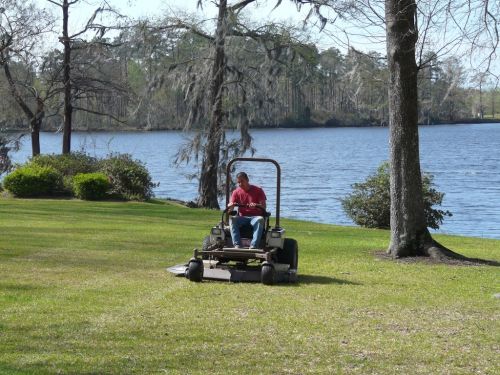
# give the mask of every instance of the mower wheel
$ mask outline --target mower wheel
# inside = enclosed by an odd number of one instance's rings
[[[278,263],[290,264],[290,269],[298,269],[298,245],[296,240],[289,238],[285,238],[284,243],[284,248],[278,252]]]
[[[189,263],[186,276],[191,281],[197,282],[201,282],[203,277],[203,270],[204,272],[203,264],[202,260],[196,259],[191,259]]]
[[[273,265],[268,263],[266,265],[266,263],[262,265],[261,272],[261,282],[266,285],[271,285],[275,284],[276,272]]]

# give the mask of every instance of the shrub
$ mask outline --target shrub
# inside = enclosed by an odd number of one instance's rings
[[[80,173],[90,173],[98,171],[98,163],[97,159],[82,152],[75,152],[75,153],[56,155],[57,154],[42,155],[38,155],[32,158],[28,164],[29,165],[33,164],[41,166],[50,166],[60,173],[63,177],[63,193],[71,196],[73,189],[73,176]]]
[[[41,155],[37,155],[31,159],[31,163],[33,163],[42,166],[50,166],[57,170],[62,176],[73,176],[79,173],[90,173],[98,171],[98,160],[82,152],[74,152],[74,153],[55,155],[57,154]]]
[[[353,192],[341,199],[342,206],[346,214],[358,225],[371,228],[390,228],[390,193],[389,170],[389,165],[386,161],[378,169],[376,173],[368,177],[365,182],[352,184]],[[433,176],[425,173],[422,176],[424,207],[427,222],[427,226],[433,229],[438,229],[445,216],[453,216],[450,212],[432,208],[435,205],[441,205],[444,194],[433,188]]]
[[[112,154],[107,158],[100,161],[99,166],[99,170],[108,176],[111,184],[111,192],[122,198],[132,200],[144,200],[153,197],[153,188],[156,186],[152,181],[148,171],[140,161],[132,159],[131,155],[127,154]]]
[[[16,169],[15,171],[5,177],[4,182],[5,189],[11,192],[14,196],[21,197],[34,197],[56,195],[61,192],[62,184],[62,177],[53,167],[44,167],[36,165],[27,165]]]
[[[88,200],[99,200],[105,198],[110,186],[107,176],[102,173],[97,172],[97,173],[78,174],[73,177],[73,183],[74,193],[76,197],[81,199]]]

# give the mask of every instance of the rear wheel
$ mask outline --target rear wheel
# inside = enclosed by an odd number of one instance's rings
[[[271,264],[264,264],[263,266],[262,264],[261,275],[261,282],[266,285],[272,285],[275,283],[276,273],[273,265]]]
[[[203,277],[203,264],[202,260],[198,259],[191,259],[189,263],[187,271],[187,278],[191,281],[197,282],[201,282]]]
[[[290,264],[290,269],[298,269],[298,244],[296,240],[289,238],[285,238],[284,243],[284,247],[278,253],[278,263]]]

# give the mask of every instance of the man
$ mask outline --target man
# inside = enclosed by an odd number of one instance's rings
[[[230,217],[230,226],[233,245],[236,249],[241,247],[240,227],[247,224],[253,225],[253,236],[251,241],[250,248],[255,248],[259,247],[260,240],[264,229],[264,218],[262,215],[266,208],[266,196],[263,190],[259,187],[250,184],[248,176],[245,172],[240,172],[236,175],[238,187],[232,193],[228,208],[230,211],[236,204],[240,205],[239,210],[239,215]]]

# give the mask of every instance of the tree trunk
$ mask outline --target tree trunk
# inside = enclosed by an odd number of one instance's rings
[[[389,95],[390,155],[391,172],[390,176],[391,212],[391,241],[388,251],[392,256],[397,257],[424,255],[424,246],[432,240],[427,228],[424,210],[419,153],[417,83],[417,74],[418,70],[415,59],[415,44],[417,40],[417,31],[415,23],[416,11],[416,5],[414,0],[386,0],[387,44],[387,52],[390,76]]]
[[[491,111],[492,119],[495,119],[495,96],[496,88],[491,91]]]
[[[69,5],[68,0],[64,0],[62,8],[63,12],[63,33],[62,42],[64,46],[63,74],[64,96],[64,116],[63,139],[62,153],[66,154],[71,152],[71,143],[72,121],[72,112],[73,110],[71,102],[71,84],[70,77],[71,49],[70,40],[68,32],[69,10]]]
[[[388,64],[390,77],[389,88],[390,155],[391,172],[390,177],[391,212],[391,241],[387,252],[394,257],[421,256],[429,256],[438,260],[455,259],[479,261],[467,258],[444,247],[432,239],[427,227],[424,209],[419,153],[417,81],[417,67],[415,57],[415,45],[417,40],[416,17],[416,7],[415,0],[386,0],[385,5],[386,16],[387,50]]]
[[[35,116],[31,121],[31,134],[32,152],[32,156],[35,156],[40,154],[40,139],[39,135],[40,127],[40,122]]]
[[[4,72],[8,82],[11,93],[15,100],[21,108],[28,119],[30,124],[30,128],[32,147],[32,156],[40,155],[40,146],[39,133],[43,116],[43,101],[39,98],[37,98],[37,109],[35,114],[26,103],[16,87],[16,84],[11,74],[8,62],[6,60],[3,64]]]
[[[223,126],[222,96],[225,64],[225,55],[224,48],[226,28],[226,18],[227,0],[220,0],[216,33],[215,40],[215,57],[211,77],[211,87],[210,94],[211,114],[210,123],[207,136],[207,142],[205,147],[199,184],[199,195],[198,204],[203,207],[210,208],[219,209],[217,189],[218,183],[218,172],[221,141],[223,133]]]
[[[44,103],[41,98],[37,97],[36,100],[37,105],[35,114],[31,120],[31,131],[32,151],[32,155],[35,156],[40,154],[40,135],[41,125],[43,120],[44,114]]]

